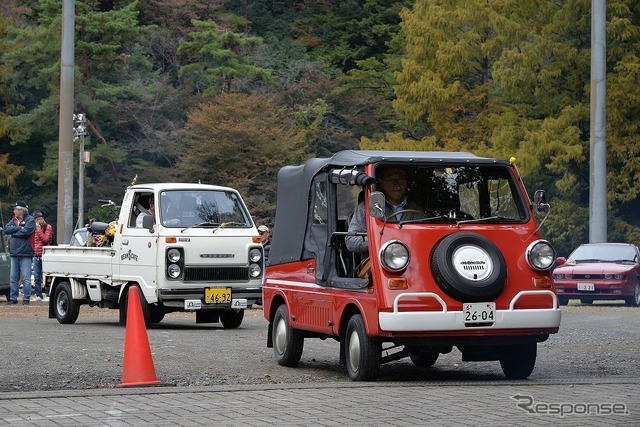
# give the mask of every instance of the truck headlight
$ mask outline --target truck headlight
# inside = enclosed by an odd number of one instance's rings
[[[249,267],[249,274],[252,278],[256,278],[260,276],[262,271],[262,269],[260,265],[258,264],[251,264]]]
[[[544,240],[537,240],[539,241],[532,242],[527,249],[526,254],[526,258],[529,265],[535,270],[544,271],[552,267],[555,261],[556,255],[554,248],[552,247],[550,243]]]
[[[249,260],[254,263],[259,261],[262,257],[262,252],[260,249],[256,248],[251,248],[249,254]]]
[[[167,269],[167,273],[169,277],[174,279],[179,277],[181,273],[181,269],[179,265],[175,264],[170,264]]]
[[[402,241],[394,240],[386,243],[381,247],[380,256],[382,267],[386,270],[392,272],[398,272],[404,270],[407,266],[410,260],[410,253],[408,248]]]
[[[172,248],[167,251],[167,257],[170,262],[175,263],[179,261],[181,257],[181,253],[178,249],[174,248]]]

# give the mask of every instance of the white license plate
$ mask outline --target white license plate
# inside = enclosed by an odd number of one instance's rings
[[[464,324],[489,324],[495,322],[495,303],[465,303],[463,306],[463,314]]]
[[[248,306],[247,299],[241,298],[239,299],[232,299],[231,308],[238,309],[246,309]]]
[[[577,285],[577,290],[582,291],[595,291],[595,288],[594,283],[588,283],[578,282]]]
[[[202,304],[201,300],[197,299],[199,300],[185,300],[184,302],[184,306],[185,310],[200,310],[202,305]]]

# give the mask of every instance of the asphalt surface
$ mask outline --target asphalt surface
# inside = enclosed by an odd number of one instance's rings
[[[538,362],[532,376],[526,381],[505,381],[497,362],[461,362],[457,352],[442,356],[431,370],[421,370],[402,360],[382,366],[380,380],[372,383],[352,383],[338,363],[337,341],[306,340],[301,366],[294,369],[279,367],[273,359],[272,350],[265,347],[266,323],[260,310],[249,310],[241,328],[227,331],[218,325],[197,325],[189,315],[168,316],[162,323],[147,330],[157,376],[164,385],[155,387],[121,388],[124,328],[117,326],[117,312],[82,308],[76,325],[61,325],[47,317],[45,304],[24,307],[0,306],[4,343],[0,350],[4,366],[0,373],[0,425],[22,426],[241,425],[309,426],[314,425],[444,425],[640,425],[640,310],[618,306],[570,306],[563,310],[562,330],[540,346]]]

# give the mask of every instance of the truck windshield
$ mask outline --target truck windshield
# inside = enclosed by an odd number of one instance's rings
[[[528,216],[526,205],[513,176],[506,167],[492,166],[462,166],[423,166],[404,168],[407,176],[407,193],[411,208],[421,212],[412,212],[408,215],[403,215],[402,221],[419,222],[462,222],[466,221],[497,222],[521,222],[527,220]],[[388,221],[395,222],[393,215]]]
[[[180,228],[189,227],[199,224],[206,226],[216,227],[223,223],[236,227],[251,227],[252,222],[249,215],[236,193],[225,191],[203,191],[183,190],[161,191],[159,209],[162,226]]]

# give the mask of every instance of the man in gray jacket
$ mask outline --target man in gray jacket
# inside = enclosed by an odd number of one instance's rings
[[[422,211],[422,208],[416,203],[408,199],[407,191],[408,185],[407,173],[403,168],[394,166],[382,168],[378,173],[377,181],[386,198],[385,214],[390,222],[397,222],[401,220],[406,220],[418,218],[424,216],[411,212],[402,212],[396,215],[392,213],[407,210]],[[366,223],[364,201],[357,206],[355,213],[348,226],[348,231],[353,232],[366,233]],[[350,235],[345,238],[345,242],[348,250],[357,253],[368,252],[368,240],[366,236],[354,235]]]
[[[23,304],[28,305],[30,301],[31,291],[31,266],[33,255],[33,240],[36,227],[35,219],[28,214],[28,205],[23,201],[18,201],[10,206],[14,208],[14,217],[5,225],[5,234],[12,236],[10,242],[11,271],[10,276],[10,295],[9,304],[17,304],[19,293],[19,283],[22,279],[23,293]]]

